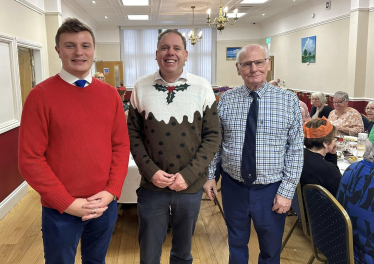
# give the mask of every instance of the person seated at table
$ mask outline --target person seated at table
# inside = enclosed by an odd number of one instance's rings
[[[367,113],[367,118],[370,120],[366,126],[365,125],[364,130],[366,133],[370,133],[372,129],[374,122],[374,101],[370,101],[367,105],[365,109],[366,115]]]
[[[313,119],[303,125],[304,137],[304,163],[301,175],[300,182],[302,186],[309,184],[317,184],[322,186],[328,190],[332,195],[336,195],[339,185],[342,176],[337,165],[324,159],[327,153],[336,154],[336,128],[324,117],[321,119]]]
[[[105,82],[105,78],[103,73],[101,72],[96,72],[93,76],[93,77],[102,81]]]
[[[305,110],[303,111],[302,112],[302,119],[303,123],[305,123],[309,121],[311,119],[307,105],[303,102],[304,101],[299,100],[300,107]],[[294,93],[295,92],[291,89],[287,88],[286,90]]]
[[[311,114],[311,118],[322,118],[323,116],[327,119],[331,111],[333,111],[333,109],[330,105],[326,104],[327,101],[325,96],[322,92],[318,91],[316,92],[314,92],[311,96],[311,102],[313,106],[312,105],[310,116]]]
[[[374,264],[374,198],[374,130],[372,130],[365,144],[365,150],[362,161],[354,163],[347,168],[344,174],[338,190],[337,199],[347,212],[352,222],[354,250],[355,263],[361,263]]]
[[[364,131],[364,127],[361,114],[354,108],[348,107],[348,103],[349,99],[348,94],[342,91],[339,91],[334,94],[333,103],[335,109],[330,112],[328,119],[338,130],[338,134],[343,135],[356,136],[356,138],[359,133]]]

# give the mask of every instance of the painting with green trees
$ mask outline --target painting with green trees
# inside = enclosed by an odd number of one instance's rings
[[[306,62],[315,63],[316,49],[316,36],[312,36],[310,37],[302,38],[302,63],[308,63]]]

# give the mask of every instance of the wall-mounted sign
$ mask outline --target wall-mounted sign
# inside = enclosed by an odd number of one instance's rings
[[[105,68],[103,69],[104,71],[104,75],[108,75],[109,73],[109,68]]]

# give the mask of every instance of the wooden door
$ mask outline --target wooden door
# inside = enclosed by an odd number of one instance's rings
[[[99,72],[103,72],[105,77],[105,82],[113,86],[113,87],[117,87],[120,86],[121,81],[123,84],[123,65],[122,61],[98,61],[100,62],[96,62],[96,70]],[[108,69],[106,70],[103,69]]]
[[[20,76],[21,93],[22,99],[22,105],[24,105],[24,103],[28,95],[31,90],[35,85],[34,78],[33,57],[33,52],[31,49],[23,48],[19,48],[18,51],[19,70]]]
[[[270,70],[269,71],[267,75],[267,79],[266,77],[267,82],[271,82],[269,81],[274,80],[274,56],[270,56],[271,62]]]

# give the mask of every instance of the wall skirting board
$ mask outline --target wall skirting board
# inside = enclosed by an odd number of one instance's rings
[[[27,194],[29,190],[29,186],[25,180],[20,186],[19,186],[9,195],[0,203],[0,220],[5,216],[6,216],[8,212],[12,210],[17,203]]]

